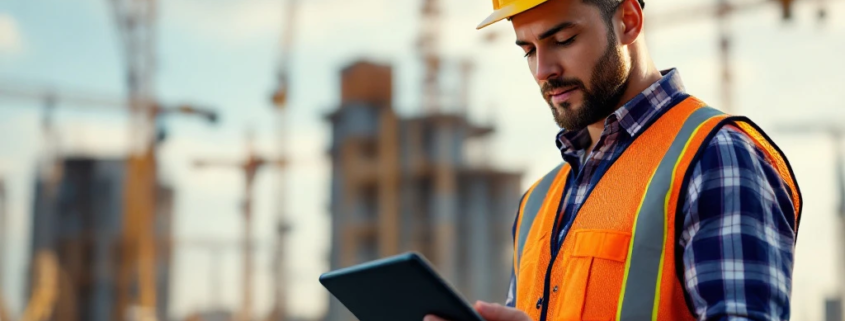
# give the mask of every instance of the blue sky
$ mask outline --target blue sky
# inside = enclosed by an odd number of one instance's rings
[[[184,116],[166,120],[171,136],[160,152],[163,176],[178,189],[175,227],[178,239],[215,237],[236,241],[240,230],[238,206],[242,188],[241,174],[233,170],[193,170],[189,165],[197,157],[241,157],[246,128],[254,129],[260,151],[276,156],[276,120],[267,98],[274,85],[274,63],[283,15],[281,0],[168,0],[159,2],[157,93],[164,102],[193,102],[218,108],[223,122],[214,127]],[[795,320],[821,319],[822,297],[838,289],[834,265],[839,244],[834,218],[831,142],[819,135],[796,136],[774,131],[777,124],[821,119],[845,122],[842,88],[845,83],[845,5],[831,3],[828,22],[821,28],[813,18],[815,5],[799,3],[792,24],[781,24],[776,7],[766,7],[737,16],[732,23],[735,39],[733,58],[737,112],[751,117],[777,141],[793,162],[806,202],[794,281]],[[295,226],[288,249],[292,273],[289,278],[290,311],[299,316],[316,316],[325,306],[325,294],[316,279],[327,267],[328,209],[327,125],[321,118],[338,104],[338,70],[351,61],[364,57],[394,65],[395,108],[406,115],[418,112],[420,67],[414,50],[419,0],[307,0],[302,4],[294,52],[293,85],[287,123],[293,162],[285,205]],[[6,0],[0,2],[0,83],[53,87],[118,96],[125,92],[118,36],[107,0]],[[496,44],[480,45],[480,33],[473,28],[489,12],[489,0],[444,2],[442,49],[450,63],[469,56],[477,64],[470,93],[470,116],[479,121],[496,121],[497,131],[490,145],[494,164],[525,171],[524,186],[560,160],[552,141],[556,129],[523,61],[507,21],[490,27],[503,35]],[[11,197],[9,258],[6,265],[2,292],[16,313],[23,309],[22,280],[25,267],[34,165],[40,154],[40,102],[0,98],[0,175],[6,179]],[[716,27],[711,20],[690,17],[690,23],[646,31],[651,53],[659,68],[678,67],[689,91],[719,108]],[[116,156],[126,151],[127,117],[119,112],[93,111],[64,104],[56,114],[63,152]],[[173,315],[178,316],[209,305],[209,253],[197,248],[180,247],[174,264]],[[270,169],[257,181],[256,234],[260,240],[271,240],[273,216],[277,207],[277,178]],[[239,303],[239,256],[229,251],[223,262],[223,304],[234,307]],[[256,275],[257,312],[267,311],[270,294],[267,251],[259,254]],[[655,15],[707,0],[683,1],[649,0],[646,14]]]

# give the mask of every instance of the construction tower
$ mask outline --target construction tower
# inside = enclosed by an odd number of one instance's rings
[[[363,61],[352,64],[341,71],[341,100],[339,109],[326,116],[332,127],[332,141],[329,151],[332,161],[331,202],[332,231],[331,268],[335,269],[407,251],[417,251],[430,260],[441,274],[468,298],[500,302],[505,298],[512,256],[511,229],[521,191],[520,182],[522,174],[475,166],[466,160],[464,149],[467,142],[491,134],[494,128],[474,124],[461,114],[433,113],[411,118],[399,118],[392,107],[392,67]],[[331,298],[327,321],[349,321],[355,318],[335,300]]]
[[[125,159],[97,159],[85,157],[66,157],[61,159],[63,174],[52,194],[49,190],[53,183],[40,176],[36,183],[31,238],[31,251],[33,259],[43,252],[54,252],[59,273],[56,305],[53,313],[46,320],[63,321],[105,321],[126,319],[116,294],[120,289],[120,265],[123,251],[122,234],[125,217],[123,213],[125,181],[127,177]],[[156,191],[157,205],[153,221],[156,249],[154,286],[158,317],[163,320],[168,311],[171,255],[169,241],[172,237],[171,224],[174,192],[168,185],[154,178],[157,183]],[[30,276],[30,292],[35,294],[37,282],[35,276]],[[37,261],[33,260],[31,270],[35,270]]]

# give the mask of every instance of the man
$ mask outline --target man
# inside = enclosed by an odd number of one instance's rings
[[[801,195],[787,160],[766,135],[747,118],[727,116],[685,92],[677,69],[659,71],[651,60],[644,39],[643,2],[636,0],[493,0],[494,11],[478,28],[503,19],[510,19],[530,70],[561,129],[555,140],[565,162],[531,186],[523,196],[514,225],[514,265],[506,306],[477,301],[475,307],[487,321],[630,320],[787,320],[790,315],[789,301],[794,252],[801,210]],[[435,316],[426,316],[426,321],[441,320]]]

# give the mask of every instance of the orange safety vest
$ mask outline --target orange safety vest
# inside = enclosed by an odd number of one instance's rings
[[[790,189],[795,212],[795,230],[796,236],[801,210],[801,194],[785,156],[764,133],[747,118],[731,116],[709,107],[695,97],[689,97],[667,111],[639,136],[610,167],[597,184],[578,213],[557,255],[552,256],[550,243],[556,238],[554,231],[562,204],[562,193],[571,167],[563,163],[534,184],[525,194],[520,204],[514,241],[514,272],[516,276],[516,307],[525,312],[535,321],[652,320],[695,320],[684,298],[684,287],[676,268],[676,216],[693,161],[713,135],[724,125],[734,126],[746,134],[764,153]]]

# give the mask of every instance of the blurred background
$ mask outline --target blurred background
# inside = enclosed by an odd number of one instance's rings
[[[320,272],[410,250],[422,252],[467,298],[503,302],[510,263],[511,225],[520,193],[561,159],[552,139],[558,131],[505,21],[478,32],[474,28],[491,10],[490,1],[380,0],[2,0],[0,10],[0,320],[240,320],[352,320],[318,283]],[[842,320],[845,261],[845,165],[843,161],[845,58],[845,2],[833,0],[648,0],[646,38],[659,69],[678,68],[689,92],[728,112],[747,115],[769,133],[790,158],[806,200],[793,278],[793,321]]]

